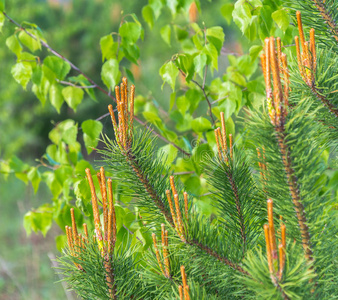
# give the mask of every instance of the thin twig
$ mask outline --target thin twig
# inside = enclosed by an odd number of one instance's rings
[[[203,80],[202,88],[204,89],[205,87],[206,79],[207,75],[208,65],[207,66],[206,64],[205,69]]]
[[[188,171],[184,172],[178,172],[172,174],[174,175],[184,175],[193,174],[196,172],[194,171]]]
[[[85,77],[93,86],[93,88],[95,88],[99,90],[110,98],[115,102],[117,102],[116,101],[115,97],[111,95],[111,93],[100,86],[92,79],[89,77],[84,73],[75,65],[62,55],[52,48],[44,41],[39,39],[33,34],[28,31],[4,12],[3,13],[4,15],[9,21],[17,26],[28,35],[32,38],[41,42],[41,45],[47,49],[53,54],[69,64],[73,70],[74,70]],[[174,143],[168,140],[160,134],[155,131],[148,126],[147,126],[145,122],[141,121],[139,118],[135,117],[134,119],[143,126],[147,127],[146,128],[151,130],[151,132],[165,142],[170,144],[186,155],[191,156],[191,154],[185,151]]]
[[[211,101],[211,105],[213,105],[220,101],[221,101],[229,97],[229,95],[225,95],[227,96],[218,99],[212,102]],[[246,87],[241,90],[242,92],[248,89]]]
[[[215,123],[215,122],[214,118],[212,114],[212,109],[211,104],[207,95],[205,91],[205,87],[204,89],[203,86],[202,86],[196,81],[192,79],[191,78],[191,82],[192,82],[202,90],[200,91],[202,91],[205,98],[208,104],[209,108],[209,114],[211,118],[213,126]],[[178,67],[179,72],[186,78],[186,74],[180,69]]]
[[[96,88],[96,86],[95,85],[85,86],[79,86],[70,82],[59,80],[56,81],[61,84],[70,86],[75,87],[81,89],[89,89]]]
[[[221,98],[220,98],[212,102],[211,101],[211,105],[213,105],[220,101],[221,101],[229,97],[229,95],[226,96]]]
[[[186,155],[190,157],[191,155],[190,153],[186,152],[186,151],[175,144],[171,142],[161,135],[155,131],[149,126],[146,123],[146,122],[141,121],[139,118],[135,117],[134,118],[136,121],[147,129],[149,130],[155,135],[162,140],[167,143],[169,143],[181,152]]]

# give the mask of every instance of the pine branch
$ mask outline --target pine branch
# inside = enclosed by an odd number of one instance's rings
[[[207,160],[205,166],[208,175],[207,179],[209,184],[213,187],[212,191],[216,199],[215,205],[218,209],[219,215],[224,221],[224,226],[231,230],[237,236],[236,243],[242,247],[242,256],[253,245],[258,234],[262,216],[262,208],[259,195],[244,153],[243,149],[240,150],[232,146],[232,134],[229,135],[229,147],[228,149],[226,131],[223,112],[221,115],[221,120],[222,134],[220,128],[215,129],[215,134],[218,151],[218,158]]]
[[[284,127],[277,127],[276,129],[279,148],[285,171],[289,188],[294,205],[301,233],[303,249],[304,249],[306,258],[310,261],[313,261],[312,255],[312,251],[310,247],[310,238],[309,229],[307,225],[307,221],[305,212],[303,204],[301,202],[301,198],[299,192],[299,188],[296,176],[292,167],[291,152],[289,148],[285,142],[286,138],[284,130]]]
[[[213,250],[207,246],[204,245],[196,240],[192,239],[190,241],[190,239],[186,241],[188,244],[196,247],[200,249],[216,259],[221,262],[235,270],[239,271],[241,273],[248,275],[248,273],[241,267],[239,265],[232,262],[228,259],[224,257],[223,257]]]
[[[246,240],[245,227],[243,215],[243,210],[242,212],[239,196],[238,189],[234,181],[232,173],[227,173],[230,185],[231,185],[234,196],[236,200],[235,201],[237,210],[239,217],[240,224],[241,234],[243,241],[243,247],[245,250],[246,244]]]
[[[172,177],[170,180],[177,214],[174,219],[173,213],[174,209],[168,209],[173,205],[166,201],[161,197],[168,192],[163,190],[168,182],[168,171],[160,159],[155,158],[155,151],[152,141],[149,141],[147,133],[142,133],[136,139],[132,130],[132,110],[129,111],[128,101],[133,104],[133,96],[129,100],[127,86],[127,79],[123,77],[123,82],[120,88],[116,87],[116,97],[118,105],[118,113],[119,124],[116,120],[111,105],[109,108],[117,142],[115,143],[110,142],[106,143],[109,151],[102,151],[103,155],[108,155],[107,163],[114,169],[113,173],[124,172],[124,177],[128,179],[129,187],[134,192],[139,191],[138,197],[140,205],[147,209],[147,213],[153,212],[153,216],[152,221],[158,221],[158,213],[165,218],[173,229],[184,243],[192,245],[212,256],[221,262],[243,273],[243,269],[196,239],[193,239],[184,231],[188,229],[183,227],[183,223],[181,211],[186,210],[185,217],[187,219],[188,204],[179,201],[179,195],[183,192],[176,188]],[[116,162],[121,164],[122,160],[126,162],[127,166],[122,168]],[[150,197],[147,199],[143,196],[145,192]],[[132,85],[131,90],[132,96],[134,88]],[[163,178],[160,174],[164,174]]]
[[[337,118],[338,118],[338,108],[336,107],[324,96],[322,91],[318,89],[318,88],[314,83],[311,87],[311,90],[314,96],[323,103],[324,106]]]
[[[294,1],[290,0],[287,0],[282,3],[289,8],[301,11],[304,17],[304,24],[311,28],[314,28],[316,31],[320,41],[319,46],[322,47],[322,46],[330,48],[336,53],[338,53],[338,27],[337,23],[338,17],[338,4],[336,0],[298,0]]]
[[[281,73],[284,77],[284,82],[287,83],[286,73],[282,73],[280,70],[281,62],[278,54],[278,60],[277,60],[275,48],[275,38],[265,39],[265,54],[262,55],[261,60],[266,84],[268,109],[270,121],[273,126],[278,147],[286,177],[289,191],[290,191],[292,201],[294,205],[302,239],[302,244],[305,254],[306,259],[310,262],[313,262],[309,229],[307,225],[307,218],[300,194],[300,189],[297,176],[295,174],[291,157],[292,155],[291,150],[286,142],[287,140],[287,136],[285,128],[288,112],[288,89],[284,89],[284,94],[281,82]],[[300,29],[300,37],[305,45],[304,37],[302,32]],[[271,74],[273,79],[273,90],[271,84]],[[303,72],[302,75],[305,78],[307,74]],[[307,77],[309,82],[311,75]],[[272,89],[273,91],[273,103],[272,100]],[[298,12],[296,17],[299,17]],[[296,53],[299,53],[298,48]]]
[[[299,10],[296,14],[297,16],[298,27],[300,38],[301,45],[303,50],[301,53],[300,48],[299,39],[296,35],[295,40],[297,54],[297,58],[299,70],[303,80],[310,89],[313,94],[337,119],[338,116],[338,108],[333,105],[328,98],[323,95],[323,91],[319,89],[316,83],[317,59],[315,37],[315,30],[311,27],[310,34],[310,42],[306,42],[303,27],[301,13]]]
[[[139,165],[138,164],[136,157],[132,154],[131,150],[126,153],[126,158],[131,167],[132,167],[138,178],[143,185],[145,189],[161,212],[165,217],[172,227],[174,227],[173,219],[172,218],[170,213],[167,208],[164,205],[161,198],[154,189],[149,182],[149,181],[147,177],[141,169]]]
[[[332,17],[330,12],[328,8],[326,7],[325,2],[326,1],[320,0],[313,0],[315,6],[319,12],[323,19],[325,23],[329,26],[329,30],[330,30],[334,38],[337,42],[338,44],[338,26],[335,21]]]

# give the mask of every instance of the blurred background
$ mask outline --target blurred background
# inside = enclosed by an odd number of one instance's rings
[[[152,32],[143,21],[141,11],[147,0],[130,0],[126,1],[106,0],[11,0],[6,3],[6,13],[19,23],[26,21],[38,24],[49,44],[56,50],[61,53],[97,82],[101,82],[100,77],[102,62],[100,47],[100,38],[118,29],[122,14],[135,13],[145,27],[145,39],[140,45],[140,58],[138,67],[134,65],[132,71],[137,89],[143,95],[152,98],[154,103],[167,110],[169,106],[170,92],[166,93],[167,86],[161,91],[162,82],[159,72],[160,67],[178,51],[178,45],[173,41],[170,48],[161,38],[160,28],[171,20],[169,11],[163,13]],[[67,293],[58,276],[52,268],[53,264],[52,259],[59,254],[55,245],[55,237],[60,234],[60,229],[55,224],[44,238],[41,233],[27,236],[23,226],[23,216],[28,210],[49,201],[52,197],[47,187],[42,186],[35,195],[31,185],[26,185],[10,174],[7,179],[0,175],[0,299],[75,299],[74,295]],[[24,161],[33,164],[35,160],[41,157],[49,143],[48,133],[59,121],[71,118],[80,123],[89,118],[95,119],[106,113],[106,109],[109,99],[97,93],[98,103],[86,98],[79,107],[76,114],[64,103],[59,114],[49,103],[43,107],[32,92],[23,90],[11,76],[11,68],[16,61],[15,55],[8,50],[5,43],[7,37],[13,32],[14,24],[6,24],[0,37],[0,59],[1,63],[0,82],[0,160],[5,160],[14,154]],[[201,1],[202,14],[199,18],[199,24],[205,23],[207,27],[218,25],[223,27],[226,34],[226,43],[223,48],[230,52],[241,53],[240,46],[234,43],[239,35],[237,28],[228,25],[220,12],[222,1]],[[111,120],[103,118],[104,132],[109,133]],[[225,55],[220,62],[219,72],[224,72],[227,63]]]

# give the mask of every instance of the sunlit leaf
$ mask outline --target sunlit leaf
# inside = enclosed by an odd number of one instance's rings
[[[170,43],[171,35],[171,27],[170,25],[166,25],[162,27],[160,31],[162,39],[170,46],[171,46],[171,41]]]
[[[69,106],[70,107],[75,111],[76,111],[77,107],[82,101],[84,94],[83,90],[82,89],[71,86],[69,86],[62,89],[62,94],[65,100]]]
[[[103,126],[101,122],[94,120],[87,120],[83,122],[81,126],[83,131],[83,136],[85,144],[88,153],[89,155],[92,151],[97,145],[99,140],[98,139],[103,128]]]
[[[102,80],[107,87],[113,90],[118,83],[120,79],[121,73],[119,70],[119,64],[117,60],[115,59],[111,59],[107,61],[106,61],[102,67],[101,76]]]
[[[26,87],[31,78],[33,72],[32,70],[32,66],[27,62],[19,62],[13,66],[11,72],[15,80],[25,89],[26,89]]]
[[[179,71],[175,65],[172,61],[169,61],[169,62],[163,65],[160,70],[160,74],[162,78],[163,82],[162,89],[165,82],[166,83],[167,82],[171,87],[174,92],[175,88],[175,85],[176,79],[179,73]]]

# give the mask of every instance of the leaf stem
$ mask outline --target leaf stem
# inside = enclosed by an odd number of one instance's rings
[[[196,80],[192,79],[191,78],[191,82],[192,82],[201,89],[206,100],[208,104],[209,108],[209,114],[211,118],[213,126],[215,124],[215,120],[212,114],[212,105],[207,95],[204,87],[197,82]],[[186,78],[187,77],[185,73],[179,68],[178,69],[182,75]]]

